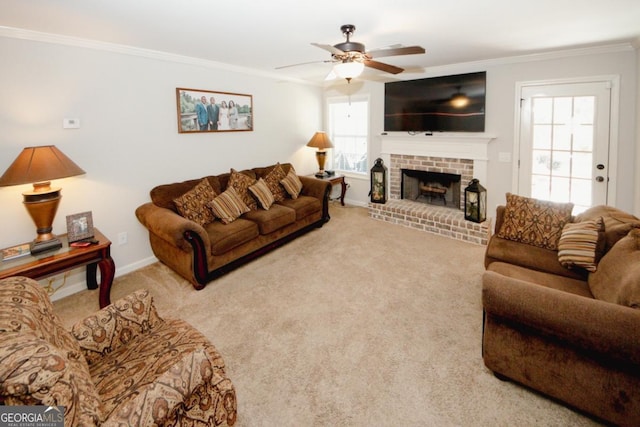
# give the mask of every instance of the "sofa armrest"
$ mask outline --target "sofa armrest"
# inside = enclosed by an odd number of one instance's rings
[[[310,177],[306,176],[298,176],[303,185],[301,193],[303,195],[314,197],[322,201],[327,194],[327,189],[331,190],[331,185],[328,181],[324,181]]]
[[[483,285],[482,298],[485,315],[501,318],[505,323],[517,324],[532,331],[594,354],[617,360],[624,364],[640,365],[640,310],[577,295],[540,285],[512,278],[487,270],[483,275]]]
[[[210,256],[210,239],[203,227],[196,223],[183,217],[168,209],[160,207],[151,202],[148,202],[138,207],[135,212],[138,219],[150,232],[171,244],[186,252],[193,251],[191,243],[185,239],[185,233],[189,232],[198,236],[201,240],[206,251],[206,255]]]
[[[88,364],[91,365],[101,359],[105,355],[130,342],[137,337],[153,329],[163,322],[157,313],[151,296],[147,290],[139,290],[120,299],[78,322],[73,326],[71,332],[79,344]]]
[[[329,210],[329,197],[331,192],[332,186],[330,182],[321,180],[306,176],[299,176],[303,186],[301,193],[303,195],[317,198],[322,204],[322,218],[325,223],[330,219]]]

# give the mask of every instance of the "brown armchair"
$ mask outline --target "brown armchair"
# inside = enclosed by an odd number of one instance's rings
[[[233,385],[224,372],[224,362],[215,347],[200,333],[183,320],[159,318],[149,292],[142,290],[132,293],[77,323],[69,333],[54,312],[48,296],[38,283],[25,277],[13,277],[0,281],[0,399],[7,405],[36,405],[65,406],[65,426],[86,425],[127,425],[131,426],[199,424],[217,426],[234,425],[236,418],[236,397]]]

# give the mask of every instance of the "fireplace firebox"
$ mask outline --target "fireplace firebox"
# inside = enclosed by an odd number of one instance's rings
[[[456,209],[461,209],[461,175],[456,174],[407,169],[401,169],[401,198],[422,203],[444,206]]]

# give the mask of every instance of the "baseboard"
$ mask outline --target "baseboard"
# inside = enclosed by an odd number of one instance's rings
[[[50,295],[51,300],[55,301],[87,289],[86,278],[84,270],[80,273],[74,273],[67,278],[71,279],[71,283],[66,284],[62,287]],[[159,260],[154,256],[146,258],[122,267],[116,266],[115,278],[157,262]],[[42,285],[43,280],[41,280]]]

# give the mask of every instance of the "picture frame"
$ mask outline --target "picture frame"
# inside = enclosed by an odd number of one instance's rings
[[[87,239],[94,237],[94,230],[91,210],[86,212],[83,212],[66,216],[67,232],[68,242],[71,243]]]
[[[230,132],[253,131],[253,95],[197,89],[176,88],[177,117],[178,133]],[[212,104],[218,108],[211,108]],[[216,115],[218,120],[213,120]]]

